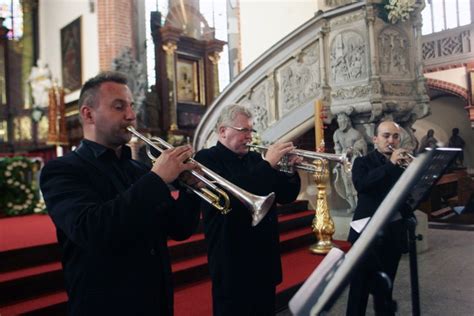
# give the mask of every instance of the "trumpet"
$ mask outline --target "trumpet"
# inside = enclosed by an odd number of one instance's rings
[[[350,173],[352,166],[351,162],[352,154],[352,150],[348,150],[346,154],[339,154],[323,153],[306,150],[295,149],[291,151],[280,160],[279,165],[281,171],[288,172],[292,172],[294,168],[302,170],[308,172],[312,173],[316,173],[316,169],[314,165],[306,162],[299,163],[294,165],[293,168],[287,164],[288,159],[289,155],[296,155],[304,158],[313,160],[320,159],[325,159],[330,161],[334,161],[342,165],[343,168],[346,173]],[[260,145],[248,144],[246,145],[250,148],[255,149],[258,151],[262,151],[262,154],[268,150],[268,147]]]
[[[403,168],[406,169],[413,160],[417,158],[416,157],[408,152],[402,152],[401,154],[403,159],[399,160],[398,161],[398,165]],[[389,143],[388,147],[392,152],[396,149],[391,145]]]
[[[229,196],[224,189],[232,194],[250,210],[252,218],[252,226],[256,226],[267,214],[275,199],[275,193],[273,192],[266,196],[261,196],[255,195],[235,185],[195,160],[189,157],[189,161],[197,165],[205,175],[203,175],[193,170],[189,172],[207,186],[200,189],[196,189],[183,182],[182,184],[200,197],[205,201],[210,204],[223,214],[226,214],[231,211]],[[147,138],[142,134],[137,131],[134,127],[128,125],[127,130],[146,143],[147,147],[147,153],[151,160],[156,160],[157,157],[152,155],[150,148],[153,148],[161,153],[165,150],[174,148],[171,144],[158,137]]]

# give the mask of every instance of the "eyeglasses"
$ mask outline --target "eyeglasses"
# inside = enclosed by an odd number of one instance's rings
[[[226,127],[232,128],[232,129],[242,133],[256,133],[256,130],[252,128],[237,127],[233,126],[228,126]]]

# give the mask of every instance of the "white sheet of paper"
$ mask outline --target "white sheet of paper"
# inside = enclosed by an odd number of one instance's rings
[[[364,218],[357,220],[351,222],[350,225],[357,233],[361,233],[361,232],[365,227],[369,221],[371,217],[367,217],[365,218]]]

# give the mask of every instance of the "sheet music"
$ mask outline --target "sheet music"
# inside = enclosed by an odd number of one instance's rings
[[[364,229],[371,218],[372,217],[366,217],[361,219],[353,221],[350,224],[351,228],[357,232],[358,233],[362,233],[360,232]]]

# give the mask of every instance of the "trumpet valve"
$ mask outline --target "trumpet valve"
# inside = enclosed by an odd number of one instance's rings
[[[278,163],[279,170],[286,173],[291,174],[295,173],[294,172],[294,168],[293,166],[289,164],[289,157],[288,155],[284,155]]]

